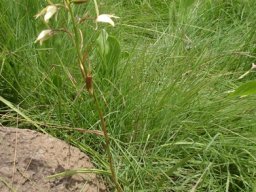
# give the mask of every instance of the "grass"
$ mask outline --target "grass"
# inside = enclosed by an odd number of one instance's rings
[[[256,40],[255,29],[256,22],[255,4],[253,0],[218,0],[196,1],[190,4],[181,1],[153,0],[123,0],[117,1],[111,0],[106,3],[101,0],[100,8],[102,12],[113,13],[121,17],[115,28],[107,28],[109,33],[115,35],[120,42],[122,50],[120,61],[116,66],[100,67],[100,61],[93,53],[96,87],[97,91],[107,104],[103,104],[109,131],[111,136],[112,151],[116,165],[117,173],[125,191],[247,191],[256,191],[256,139],[255,96],[243,98],[229,98],[227,92],[255,77],[253,72],[240,81],[238,77],[251,68],[251,63],[255,61]],[[25,0],[21,2],[2,0],[0,6],[0,95],[18,109],[10,108],[4,103],[0,103],[1,125],[36,128],[33,124],[24,117],[28,117],[50,134],[71,143],[90,155],[97,168],[106,170],[107,164],[103,138],[92,134],[84,134],[64,128],[80,128],[94,130],[100,129],[97,113],[92,107],[89,96],[83,90],[83,83],[76,62],[75,53],[65,35],[60,35],[40,47],[32,43],[43,26],[34,20],[32,16],[46,4],[33,0]],[[85,40],[92,43],[95,38],[94,25],[92,22]],[[92,2],[86,9],[93,12]]]

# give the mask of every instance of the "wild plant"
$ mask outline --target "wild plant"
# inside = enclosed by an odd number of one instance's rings
[[[109,165],[109,169],[111,174],[111,178],[118,192],[123,191],[119,183],[117,178],[113,159],[111,151],[110,139],[106,123],[101,105],[99,103],[96,91],[94,89],[93,72],[90,59],[88,51],[85,45],[83,33],[81,29],[81,25],[85,25],[93,20],[95,24],[95,29],[99,34],[99,35],[93,46],[97,47],[99,53],[101,58],[102,63],[105,65],[111,62],[117,62],[113,61],[113,53],[118,54],[114,56],[117,59],[120,52],[119,42],[113,37],[109,36],[106,30],[100,28],[98,23],[103,23],[108,24],[114,27],[115,24],[113,19],[117,19],[118,17],[114,15],[110,14],[101,14],[98,5],[97,0],[93,0],[93,4],[95,9],[96,16],[91,16],[86,13],[81,16],[77,16],[75,12],[77,6],[82,6],[91,3],[89,0],[64,0],[55,4],[51,0],[47,0],[48,5],[44,8],[37,14],[35,16],[36,19],[43,17],[43,20],[46,26],[46,28],[41,31],[35,41],[35,43],[39,43],[41,45],[47,40],[54,37],[58,34],[64,33],[68,34],[73,44],[72,44],[76,52],[77,62],[77,66],[79,67],[88,95],[93,99],[94,103],[94,109],[97,110],[102,130],[104,136],[106,149],[106,153],[108,158]],[[66,22],[66,27],[59,28],[55,28],[51,27],[51,19],[57,16],[59,11],[65,12],[66,19],[70,18],[70,22]],[[115,46],[110,45],[115,43]]]

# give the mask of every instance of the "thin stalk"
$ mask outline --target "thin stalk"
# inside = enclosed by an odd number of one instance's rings
[[[97,0],[94,0],[94,5],[97,17],[99,16],[99,10],[97,2]],[[98,27],[98,25],[96,21],[96,30]]]
[[[117,179],[112,155],[110,147],[110,139],[108,133],[106,124],[103,113],[100,107],[99,103],[95,94],[93,90],[92,89],[92,85],[90,85],[88,89],[89,94],[93,97],[96,108],[97,111],[100,119],[102,130],[104,134],[104,136],[106,147],[106,152],[108,157],[110,170],[111,172],[111,177],[114,184],[118,192],[122,192],[123,191],[119,184]],[[79,31],[75,21],[75,18],[69,2],[70,1],[66,0],[67,7],[69,11],[71,17],[73,28],[75,35],[75,41],[74,41],[78,57],[79,65],[85,84],[87,85],[88,81],[89,78],[91,83],[92,83],[90,71],[87,71],[83,64],[83,58],[82,54],[80,50],[79,35]],[[97,15],[97,17],[99,13],[97,4],[96,0],[94,0]]]
[[[84,79],[86,79],[87,73],[87,71],[83,64],[83,58],[82,54],[80,50],[79,35],[79,31],[76,25],[75,18],[69,1],[66,1],[67,6],[71,17],[73,28],[75,35],[75,46],[78,57],[79,65],[80,70]]]
[[[99,11],[98,7],[97,0],[94,0],[94,4],[97,17],[99,16]]]
[[[99,103],[96,96],[94,92],[91,94],[94,99],[95,103],[95,105],[97,109],[99,116],[103,133],[104,135],[106,147],[106,150],[108,158],[110,169],[112,177],[112,180],[114,183],[118,192],[122,192],[123,191],[121,187],[118,182],[116,175],[115,169],[114,167],[114,163],[111,151],[110,144],[110,140],[107,129],[106,122],[104,119],[104,116],[99,104]]]

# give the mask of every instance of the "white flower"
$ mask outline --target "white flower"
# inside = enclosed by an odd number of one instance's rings
[[[115,25],[115,24],[113,20],[110,18],[120,18],[118,17],[113,15],[107,14],[103,14],[99,15],[96,19],[96,22],[101,22],[108,23],[114,27]]]
[[[35,15],[35,17],[36,19],[41,16],[44,15],[44,20],[47,24],[48,23],[50,18],[56,13],[58,9],[56,5],[50,5],[46,7],[42,10],[42,11]]]
[[[57,12],[57,7],[54,5],[49,5],[51,6],[47,6],[46,11],[46,13],[44,17],[45,22],[48,23],[49,19]]]
[[[41,46],[43,42],[43,41],[47,40],[49,38],[53,35],[54,35],[54,31],[50,29],[48,29],[41,31],[41,32],[38,36],[34,43],[35,43],[39,42],[40,44]]]
[[[252,65],[251,69],[256,69],[256,64],[252,63]]]

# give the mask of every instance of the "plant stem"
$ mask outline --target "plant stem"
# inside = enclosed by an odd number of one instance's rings
[[[96,96],[94,92],[91,94],[94,99],[95,103],[99,116],[101,123],[102,130],[104,134],[105,142],[106,146],[106,150],[108,157],[109,164],[112,177],[112,180],[114,183],[118,192],[122,192],[123,191],[121,187],[118,182],[116,175],[115,169],[114,167],[114,163],[111,151],[110,142],[110,140],[107,129],[106,122],[104,119],[104,116],[99,104],[99,103]]]
[[[71,17],[73,28],[75,35],[75,42],[74,40],[76,50],[78,57],[79,67],[81,71],[83,78],[86,79],[87,73],[87,71],[83,64],[83,58],[82,54],[80,50],[79,35],[79,31],[76,25],[75,19],[72,9],[70,5],[70,2],[66,0],[66,3],[68,7],[69,12]]]
[[[97,0],[94,0],[94,4],[97,17],[99,16],[99,11],[98,7]]]
[[[111,173],[111,177],[114,184],[118,192],[122,192],[123,191],[117,180],[113,159],[111,151],[110,143],[110,139],[108,133],[105,119],[102,111],[96,96],[93,90],[92,89],[92,85],[89,85],[88,92],[91,97],[93,97],[95,105],[97,111],[100,119],[102,130],[104,134],[107,155],[108,157],[109,165]],[[75,34],[75,38],[74,43],[76,48],[77,56],[78,54],[79,67],[83,77],[85,83],[87,86],[88,81],[87,80],[92,77],[91,76],[90,71],[87,71],[83,64],[83,57],[80,49],[79,32],[78,28],[76,24],[74,15],[69,2],[68,0],[66,0],[66,1],[71,18],[74,32]],[[97,17],[99,13],[97,4],[96,0],[94,0],[97,15]],[[90,81],[92,84],[92,79]]]

